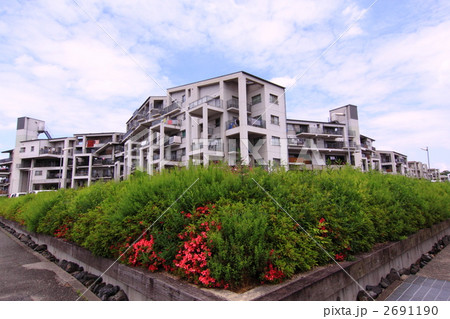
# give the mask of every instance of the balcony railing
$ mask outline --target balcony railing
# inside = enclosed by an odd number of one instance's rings
[[[171,136],[164,144],[165,146],[172,145],[177,145],[181,144],[182,140],[181,136]]]
[[[60,172],[55,173],[53,172],[48,172],[47,175],[47,179],[60,179],[62,175],[61,174]]]
[[[162,121],[160,118],[159,120],[155,120],[151,122],[150,126],[152,127],[157,125],[161,123]]]
[[[239,127],[239,122],[240,124],[239,120],[230,120],[226,122],[226,130],[228,130],[234,128]]]
[[[60,149],[49,149],[41,148],[39,152],[40,155],[50,154],[51,155],[60,155],[62,154],[62,150]]]
[[[342,149],[344,146],[345,145],[344,142],[325,142],[325,148],[330,149]]]
[[[113,163],[112,159],[94,159],[93,161],[93,165],[113,165]]]
[[[266,122],[260,118],[248,118],[247,120],[247,124],[255,127],[266,128]]]
[[[180,105],[177,102],[173,102],[172,104],[167,107],[162,109],[161,111],[161,115],[163,115],[171,112],[175,110],[179,110],[181,109]]]
[[[227,110],[231,109],[235,109],[239,110],[239,99],[235,98],[233,98],[227,101]],[[251,112],[251,104],[247,104],[247,112]]]
[[[219,152],[223,151],[223,145],[220,140],[215,140],[208,142],[208,151],[217,151]],[[204,145],[204,143],[202,142],[196,142],[192,143],[192,150],[198,150],[203,149]]]
[[[8,158],[2,159],[0,160],[0,164],[11,162],[12,162],[12,158],[10,157]]]
[[[322,131],[324,133],[322,134],[337,135],[343,135],[343,128],[338,128],[324,127]]]
[[[182,156],[176,155],[165,155],[165,160],[172,161],[181,162],[182,160]]]
[[[334,135],[343,135],[343,129],[341,128],[331,128],[325,127],[325,128],[305,127],[300,127],[299,131],[296,132],[296,134],[308,133],[315,134]]]
[[[300,138],[288,138],[288,146],[301,146],[305,144],[306,139]]]
[[[207,101],[213,100],[213,97],[209,96],[205,96],[189,104],[189,110],[195,108],[204,103],[209,102]]]

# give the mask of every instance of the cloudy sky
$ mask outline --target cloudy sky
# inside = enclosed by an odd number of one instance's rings
[[[5,150],[14,147],[16,117],[27,116],[45,120],[52,136],[70,136],[75,133],[105,131],[125,131],[125,122],[149,95],[166,95],[163,89],[242,70],[288,87],[286,96],[288,118],[327,121],[329,109],[348,104],[355,104],[359,107],[361,133],[376,139],[377,149],[391,149],[408,155],[409,159],[426,162],[426,153],[419,148],[429,146],[431,166],[450,170],[450,2],[446,0],[250,0],[190,1],[56,0],[19,1],[0,0],[0,149]]]

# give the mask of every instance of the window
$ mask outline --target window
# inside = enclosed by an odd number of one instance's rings
[[[34,152],[34,146],[31,146],[31,152]]]
[[[278,167],[281,165],[281,160],[278,158],[273,158],[273,166]]]
[[[25,153],[26,152],[26,148],[25,147],[21,147],[20,149],[20,153]]]
[[[279,117],[277,116],[271,115],[271,123],[275,125],[280,125],[279,121]]]
[[[181,131],[181,137],[184,138],[186,137],[186,130],[182,130],[184,131]]]
[[[42,176],[42,170],[38,170],[36,171],[35,172],[35,176]]]
[[[278,96],[276,95],[270,94],[269,99],[270,103],[277,104],[278,104]]]
[[[191,97],[191,89],[188,89],[188,97]]]
[[[272,136],[271,141],[271,145],[276,146],[280,146],[280,137]]]
[[[186,100],[186,96],[184,95],[182,95],[182,102],[183,104]]]
[[[220,127],[220,118],[217,118],[215,121],[215,125],[216,127]]]
[[[290,131],[295,131],[294,126],[295,125],[289,124],[287,126],[287,130]]]
[[[261,94],[257,94],[259,95],[256,95],[251,98],[252,100],[252,105],[254,105],[260,103],[261,103],[262,99],[261,101]]]

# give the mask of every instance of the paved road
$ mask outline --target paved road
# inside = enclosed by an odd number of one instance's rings
[[[14,237],[0,227],[0,301],[30,301],[34,300],[57,301],[73,301],[77,299],[80,291],[84,292],[84,286],[73,277],[54,264],[50,262],[40,255],[21,243]],[[86,299],[93,300],[98,300],[94,295],[88,294]]]
[[[450,301],[450,245],[445,248],[431,261],[415,275],[410,276],[395,289],[390,296],[385,299],[388,301]]]

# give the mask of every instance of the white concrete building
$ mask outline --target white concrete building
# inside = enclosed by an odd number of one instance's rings
[[[38,190],[46,190],[64,188],[86,186],[99,179],[107,180],[113,178],[116,165],[119,169],[124,165],[116,164],[122,162],[120,152],[123,153],[120,142],[123,133],[108,133],[78,134],[73,137],[57,138],[52,138],[45,128],[45,121],[24,117],[18,119],[16,138],[16,146],[13,152],[12,163],[10,167],[10,178],[9,193],[30,192]],[[46,139],[38,139],[41,133],[46,135]]]
[[[239,72],[168,89],[168,97],[149,97],[127,122],[127,132],[124,139],[125,155],[125,176],[138,167],[151,174],[164,168],[187,165],[190,163],[207,165],[211,162],[220,161],[233,165],[240,161],[243,165],[287,165],[286,128],[286,109],[283,87],[244,72]]]
[[[397,174],[404,175],[408,175],[408,165],[407,156],[403,154],[393,151],[380,151],[382,150],[376,152],[380,158],[381,162],[381,171],[387,173]]]

